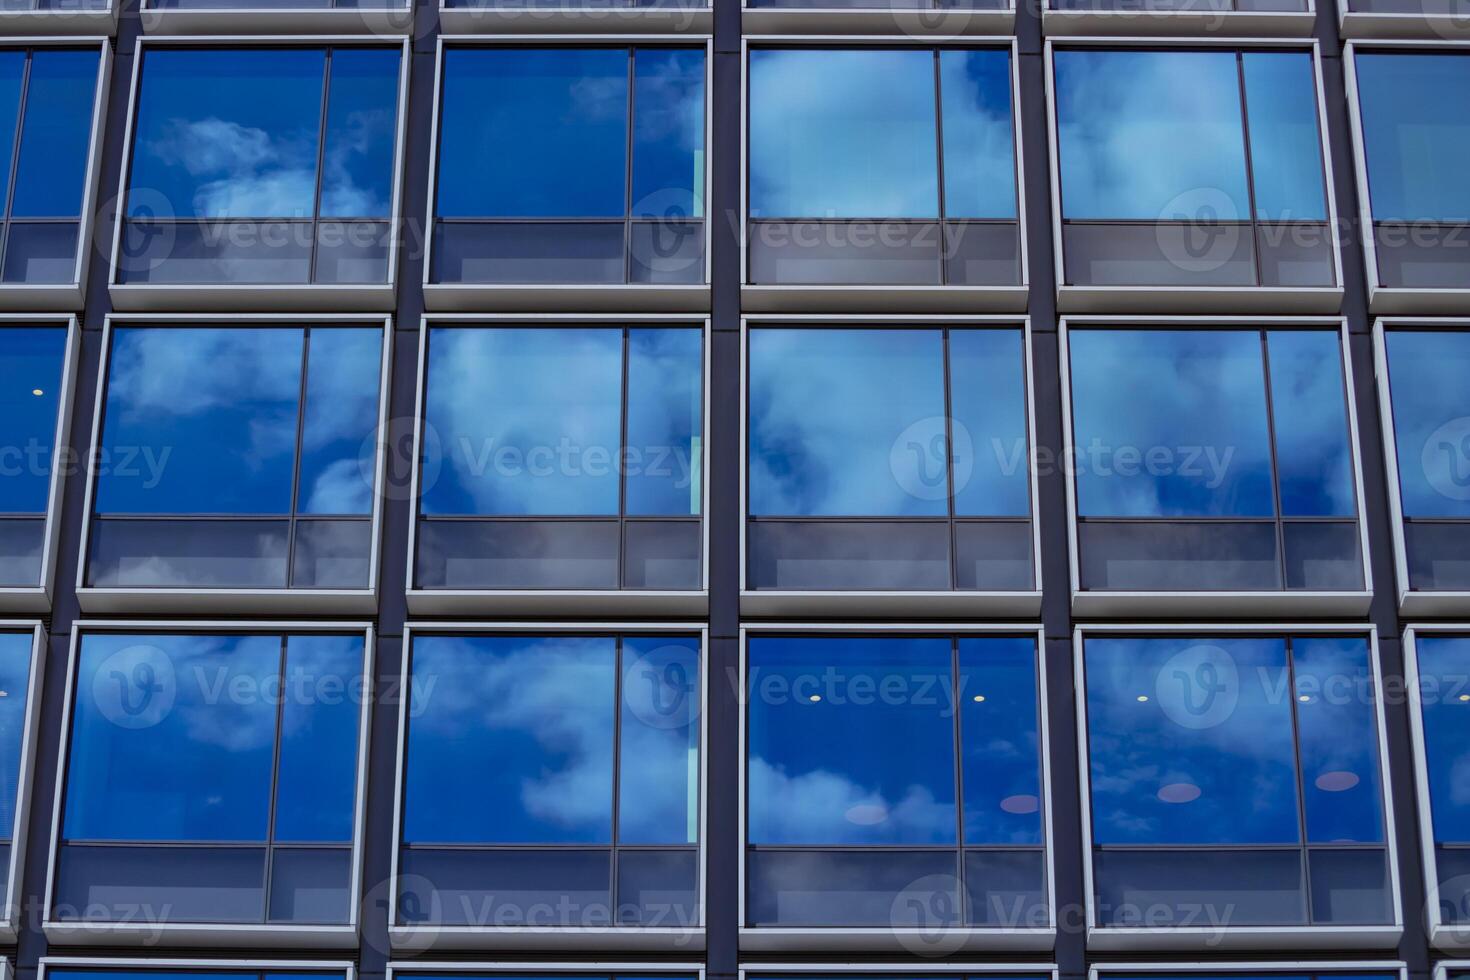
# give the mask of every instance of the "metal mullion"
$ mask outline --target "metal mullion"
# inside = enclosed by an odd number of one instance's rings
[[[262,923],[269,922],[274,850],[280,771],[284,708],[286,698],[284,689],[287,665],[288,635],[283,633],[280,639],[280,650],[278,660],[278,672],[279,684],[275,718],[275,731],[269,800],[268,821],[265,849],[265,865],[264,869]]]
[[[953,464],[954,460],[953,421],[950,343],[950,331],[947,327],[941,330],[941,364],[944,406],[944,436],[945,440],[943,465],[945,470],[949,549],[948,566],[951,589],[958,589],[957,552],[958,548],[955,518]],[[941,218],[941,237],[943,225]]]
[[[1259,332],[1259,343],[1261,354],[1262,373],[1268,431],[1271,468],[1273,502],[1276,515],[1276,542],[1278,553],[1277,564],[1282,592],[1288,589],[1283,506],[1281,496],[1279,466],[1269,354],[1269,332],[1264,329]]]
[[[324,173],[324,162],[326,142],[328,134],[328,117],[333,47],[325,47],[324,52],[324,65],[322,91],[320,103],[319,138],[316,168],[313,212],[311,216],[312,239],[310,244],[309,283],[316,284],[319,234],[319,216],[321,212],[322,188]]]
[[[3,269],[4,256],[8,252],[16,179],[29,92],[29,84],[34,50],[27,48],[26,53],[14,132],[12,142],[12,150],[7,185],[5,190],[4,221],[3,227],[0,231],[3,235],[3,242],[0,242],[0,269]]]
[[[615,657],[613,732],[611,835],[609,874],[610,918],[615,926],[617,922],[618,896],[618,858],[619,844],[621,745],[621,726],[623,706],[622,680],[623,676],[622,656],[623,652],[623,637],[620,633],[615,639]]]
[[[620,433],[616,459],[618,475],[618,526],[619,532],[618,589],[626,588],[626,569],[627,493],[626,489],[627,475],[626,455],[628,436],[629,363],[631,354],[630,328],[625,325],[621,330],[621,345],[622,349],[620,405]]]
[[[623,256],[624,272],[624,284],[631,281],[632,202],[634,133],[636,76],[635,71],[635,58],[636,48],[630,45],[628,49],[627,68],[627,88],[628,108],[625,129],[625,204],[623,220],[624,228]]]
[[[954,764],[955,794],[957,902],[960,913],[958,925],[963,925],[969,921],[965,868],[964,800],[963,789],[963,730],[961,716],[959,653],[959,636],[951,636],[951,692],[953,719],[952,730],[954,741]]]
[[[1236,60],[1237,82],[1241,119],[1246,176],[1250,210],[1251,246],[1256,287],[1263,286],[1263,279],[1261,266],[1260,243],[1257,236],[1258,226],[1250,126],[1249,121],[1249,109],[1244,76],[1244,50],[1235,51]]]
[[[1306,794],[1300,740],[1300,723],[1294,659],[1294,638],[1288,635],[1284,639],[1288,677],[1288,696],[1291,713],[1293,754],[1298,797],[1298,818],[1305,917],[1307,923],[1312,924],[1313,916],[1309,838],[1306,817]]]
[[[934,112],[936,135],[936,147],[939,247],[939,285],[947,285],[947,264],[946,260],[947,238],[945,233],[946,207],[941,84],[940,49],[936,47],[932,50],[933,60],[933,78]]]
[[[300,492],[301,460],[303,448],[309,372],[311,327],[304,327],[303,331],[296,431],[293,463],[290,508],[288,516],[287,564],[286,587],[291,588],[294,582],[294,563],[298,525],[298,497]]]

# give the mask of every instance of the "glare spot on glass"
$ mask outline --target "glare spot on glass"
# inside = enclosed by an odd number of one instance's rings
[[[34,388],[31,392],[33,396],[41,397],[44,393],[43,389],[39,388]]]
[[[1303,694],[1298,697],[1299,702],[1306,703],[1310,703],[1312,700],[1311,695]]]
[[[1141,703],[1145,703],[1149,701],[1149,696],[1145,695],[1138,695],[1136,700]]]
[[[1458,698],[1459,701],[1463,703],[1466,702],[1470,702],[1470,694],[1461,694]]]
[[[986,699],[984,695],[975,695],[972,700],[977,703],[983,703]]]
[[[819,702],[822,700],[821,696],[817,694],[809,695],[809,701],[814,703]]]

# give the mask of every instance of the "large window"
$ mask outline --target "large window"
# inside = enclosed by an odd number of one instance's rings
[[[1224,634],[1132,635],[1084,631],[1080,654],[1085,678],[1079,693],[1085,711],[1094,925],[1100,928],[1195,928],[1222,940],[1231,930],[1259,926],[1390,926],[1395,920],[1385,822],[1375,668],[1367,637],[1340,633],[1273,635]]]
[[[1415,629],[1405,654],[1413,657],[1418,684],[1410,687],[1415,696],[1424,757],[1417,760],[1430,802],[1426,832],[1433,844],[1433,865],[1427,869],[1429,893],[1438,911],[1433,924],[1463,928],[1470,924],[1470,736],[1470,641],[1470,634]]]
[[[180,923],[347,926],[355,920],[355,832],[359,811],[359,742],[365,710],[365,633],[192,633],[84,632],[76,644],[61,814],[47,922],[77,928],[106,923],[145,931]]]
[[[1051,924],[1046,866],[1036,636],[753,634],[747,640],[745,927],[1047,929]]]
[[[1366,173],[1377,286],[1388,288],[1432,289],[1447,288],[1470,289],[1470,258],[1465,250],[1470,239],[1470,185],[1452,161],[1470,154],[1470,109],[1463,100],[1436,98],[1435,93],[1458,91],[1470,84],[1470,51],[1372,50],[1353,51],[1362,142],[1360,164]]]
[[[116,282],[124,284],[385,284],[390,282],[402,46],[185,47],[146,42],[142,47]]]
[[[519,326],[435,325],[427,333],[414,586],[419,589],[698,590],[703,588],[702,546],[704,347],[702,328],[688,324],[614,325],[570,321]]]
[[[701,284],[705,282],[705,49],[678,46],[470,47],[450,45],[443,52],[430,283],[523,284]]]
[[[382,326],[256,324],[207,326],[116,321],[110,327],[97,447],[102,461],[95,474],[84,585],[96,588],[280,589],[361,590],[372,587],[373,525],[384,330]]]
[[[1462,380],[1470,369],[1470,330],[1391,328],[1381,334],[1388,376],[1379,379],[1388,396],[1386,426],[1391,428],[1396,459],[1389,461],[1397,469],[1398,497],[1405,557],[1402,573],[1411,592],[1470,591],[1470,394]]]
[[[759,285],[850,284],[1014,286],[1022,283],[1012,108],[1012,69],[1010,48],[761,48],[749,50],[747,282]]]
[[[701,927],[701,653],[699,636],[670,633],[617,635],[550,634],[536,635],[437,634],[419,631],[412,638],[405,680],[412,699],[407,714],[395,926],[454,928],[628,926],[689,930]]]
[[[1059,169],[1064,286],[1336,287],[1334,243],[1325,188],[1314,59],[1310,50],[1115,49],[1059,47],[1053,52],[1056,138]]]
[[[31,703],[35,657],[41,635],[38,629],[21,629],[12,624],[0,632],[0,899],[8,913],[13,903],[20,904],[20,896],[11,892],[20,885],[20,870],[23,865],[25,841],[16,839],[16,833],[25,829],[18,819],[22,808],[30,804],[29,787],[22,787],[22,779],[28,779],[32,768],[26,752],[35,724],[28,725],[28,714],[40,710]],[[18,924],[0,914],[0,931],[8,932]]]
[[[1034,589],[1025,336],[1017,327],[803,327],[754,325],[748,332],[747,588],[753,590],[820,590],[1021,591]]]
[[[1337,329],[1243,329],[1218,325],[1197,329],[1069,328],[1066,337],[1070,383],[1070,417],[1079,583],[1083,591],[1242,592],[1289,590],[1340,592],[1365,588],[1354,457],[1340,333]]]
[[[0,48],[0,169],[4,211],[0,228],[0,284],[70,284],[79,282],[79,243],[85,246],[83,230],[92,158],[93,123],[102,49],[94,46],[83,48],[54,47]]]
[[[58,436],[58,420],[68,343],[68,328],[65,324],[37,325],[7,322],[0,324],[0,376],[5,380],[0,392],[0,495],[0,572],[0,588],[34,588],[43,585],[43,559],[48,540],[48,522],[52,494],[54,459]]]

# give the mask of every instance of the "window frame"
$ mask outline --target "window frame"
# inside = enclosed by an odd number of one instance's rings
[[[1015,32],[1016,0],[1007,0],[1003,9],[975,9],[951,8],[935,3],[923,8],[845,6],[839,2],[823,2],[808,8],[761,7],[744,0],[740,5],[744,35],[759,42],[770,36],[806,36],[824,43],[834,35],[896,35],[909,42],[926,38],[937,41],[969,36],[1002,38]]]
[[[453,6],[445,0],[438,0],[440,30],[444,35],[507,34],[518,32],[575,34],[585,32],[608,34],[626,30],[635,35],[662,32],[678,35],[713,34],[713,8],[708,0],[701,6],[682,8],[636,7],[600,7],[577,0],[572,4],[540,7],[503,0],[487,0],[485,7]]]
[[[410,34],[413,29],[413,5],[397,0],[395,6],[384,8],[360,7],[301,7],[289,8],[253,7],[243,2],[237,6],[184,8],[160,6],[155,0],[140,0],[139,20],[145,34],[155,36],[201,34],[290,34],[314,32],[344,34],[358,33],[385,36]]]
[[[113,956],[99,958],[68,956],[45,955],[39,958],[37,969],[37,980],[46,980],[50,969],[147,970],[220,971],[301,971],[316,974],[303,980],[327,980],[338,972],[343,973],[343,980],[357,980],[356,965],[348,960],[285,960],[194,958],[143,959]]]
[[[1408,571],[1409,563],[1406,523],[1399,477],[1399,455],[1395,430],[1386,341],[1387,333],[1400,327],[1420,332],[1440,331],[1470,334],[1470,318],[1421,319],[1412,317],[1379,317],[1373,321],[1372,334],[1375,384],[1390,511],[1397,605],[1402,616],[1463,616],[1470,612],[1470,590],[1416,590],[1411,588]]]
[[[102,358],[97,374],[88,460],[99,458],[111,362],[112,329],[116,325],[163,329],[211,326],[226,328],[285,327],[382,326],[382,345],[377,426],[374,431],[376,459],[370,523],[369,579],[366,587],[354,589],[296,588],[202,588],[196,587],[86,586],[98,478],[102,475],[92,466],[86,475],[85,508],[80,538],[75,592],[80,609],[86,614],[183,613],[264,614],[376,614],[382,562],[382,538],[388,490],[386,473],[391,369],[395,330],[391,316],[345,314],[167,314],[109,313],[103,321],[101,346]]]
[[[377,631],[373,623],[360,621],[235,621],[214,619],[188,622],[148,620],[135,621],[79,619],[73,623],[69,641],[45,881],[41,929],[51,945],[151,947],[163,943],[187,947],[275,944],[284,949],[356,949],[363,891],[370,743],[372,739],[372,711],[376,698]],[[71,748],[73,707],[77,693],[76,671],[82,635],[89,632],[192,635],[213,633],[282,635],[318,633],[362,635],[364,643],[362,702],[359,713],[348,923],[333,925],[119,921],[83,918],[73,921],[56,920],[52,916]],[[196,961],[118,960],[137,967],[194,966]],[[110,966],[112,960],[49,958],[53,965]],[[219,967],[242,967],[253,961],[225,961]],[[292,967],[271,961],[260,968],[276,970]]]
[[[124,139],[110,249],[109,295],[116,312],[236,311],[254,313],[288,310],[309,313],[342,311],[391,313],[396,307],[397,264],[404,230],[403,201],[407,141],[408,89],[412,57],[410,39],[403,36],[376,37],[370,34],[348,35],[156,35],[140,34],[134,48]],[[391,193],[388,221],[387,281],[380,283],[337,284],[327,283],[123,283],[118,276],[125,225],[144,60],[147,50],[169,46],[226,50],[248,48],[295,47],[318,48],[365,47],[398,48],[400,56]],[[228,220],[201,218],[199,222]]]
[[[571,311],[633,313],[639,312],[705,314],[711,310],[713,228],[717,219],[711,208],[713,162],[713,77],[714,45],[712,34],[528,34],[490,34],[456,35],[443,32],[436,41],[434,57],[434,106],[431,121],[425,223],[422,287],[425,310],[435,314],[453,313],[521,311],[538,313]],[[702,218],[704,281],[696,284],[586,283],[551,284],[435,283],[432,279],[433,261],[432,244],[437,215],[440,133],[446,49],[563,48],[586,46],[634,49],[641,47],[701,47],[704,54],[704,213]],[[529,18],[541,13],[534,7],[520,11]]]
[[[1333,980],[1353,980],[1351,974],[1358,972],[1394,972],[1400,980],[1408,980],[1408,969],[1406,963],[1398,960],[1257,962],[1248,960],[1207,963],[1203,962],[1169,963],[1141,962],[1094,964],[1089,967],[1087,980],[1108,980],[1108,974],[1115,973],[1133,977],[1141,973],[1164,975],[1176,973],[1219,975],[1223,974],[1288,973],[1305,973],[1311,978],[1341,973],[1346,975]]]
[[[1120,317],[1096,315],[1066,315],[1059,317],[1058,336],[1062,407],[1063,459],[1072,462],[1075,450],[1069,335],[1072,329],[1174,329],[1319,330],[1337,328],[1350,450],[1353,456],[1354,518],[1358,530],[1363,589],[1355,591],[1292,590],[1285,588],[1269,591],[1117,591],[1083,590],[1080,580],[1080,548],[1076,465],[1066,465],[1067,539],[1071,584],[1071,609],[1075,616],[1221,615],[1270,616],[1298,614],[1366,616],[1374,591],[1371,555],[1367,524],[1361,438],[1351,359],[1351,337],[1345,317]],[[1278,512],[1273,519],[1278,525],[1287,518]]]
[[[90,40],[89,35],[105,35],[109,38],[117,33],[120,0],[108,0],[107,7],[97,10],[7,10],[0,13],[0,36],[19,39],[29,32],[78,35],[67,40]],[[32,44],[41,39],[30,39],[25,42]],[[89,241],[83,236],[79,241]]]
[[[1086,948],[1089,952],[1251,950],[1291,950],[1396,949],[1404,928],[1401,900],[1401,881],[1384,702],[1386,691],[1377,633],[1372,625],[1279,623],[1185,623],[1130,625],[1121,623],[1077,625],[1072,634],[1083,874],[1086,917]],[[1274,637],[1322,636],[1367,638],[1369,656],[1368,667],[1375,686],[1374,710],[1390,905],[1394,921],[1391,925],[1340,925],[1107,927],[1097,925],[1088,716],[1084,642],[1091,636],[1128,637],[1213,637],[1217,636]],[[1224,966],[1217,964],[1188,964],[1190,970],[1221,972]],[[1288,963],[1270,967],[1286,971],[1300,968],[1302,964]],[[1241,969],[1267,969],[1267,965],[1238,964]],[[1178,966],[1155,964],[1150,969],[1169,970]],[[1109,964],[1105,969],[1125,969],[1123,964]]]
[[[1435,314],[1463,315],[1470,311],[1470,288],[1420,287],[1387,287],[1380,282],[1363,123],[1356,60],[1358,52],[1441,53],[1470,57],[1470,40],[1348,40],[1343,46],[1342,60],[1345,78],[1344,97],[1347,103],[1355,184],[1368,290],[1368,311],[1370,315],[1411,317]],[[1464,26],[1464,18],[1453,15],[1437,15],[1432,25],[1442,22]],[[1417,17],[1421,15],[1352,15],[1367,17]]]
[[[581,623],[514,622],[451,622],[411,621],[404,624],[398,679],[400,696],[395,724],[393,810],[390,869],[386,886],[388,935],[392,953],[417,953],[429,950],[545,950],[550,939],[561,950],[704,951],[707,922],[709,743],[709,697],[712,661],[708,623],[589,622]],[[697,926],[503,926],[469,926],[436,924],[398,925],[398,879],[402,840],[408,720],[413,685],[411,647],[416,634],[494,637],[498,635],[543,635],[634,636],[662,634],[699,637],[699,839],[697,849],[698,889]],[[421,962],[417,966],[439,972],[445,964]],[[476,970],[484,964],[459,964],[455,969]],[[531,964],[517,963],[512,968],[522,974]],[[541,964],[539,969],[554,970],[557,964]],[[625,972],[633,967],[624,963],[615,968]]]
[[[738,792],[738,842],[737,883],[738,945],[741,953],[799,953],[820,952],[863,954],[895,953],[934,956],[937,948],[947,954],[994,952],[1051,952],[1058,932],[1055,854],[1057,836],[1054,820],[1047,665],[1048,659],[1045,629],[1032,624],[931,622],[922,624],[895,622],[873,623],[741,622],[739,629]],[[805,634],[814,637],[896,635],[972,638],[1028,636],[1035,640],[1038,728],[1040,808],[1049,927],[995,927],[977,926],[941,927],[747,927],[748,784],[749,756],[748,640],[762,634]],[[962,966],[944,967],[932,962],[922,972],[977,972]],[[1005,965],[987,965],[982,972],[1006,972]],[[882,972],[887,968],[880,964],[864,964],[861,969]],[[900,968],[906,978],[914,975],[913,965]],[[830,968],[808,965],[813,972],[832,972]],[[784,968],[763,964],[758,969],[765,972]],[[842,973],[860,968],[852,964],[842,964]],[[953,847],[958,854],[964,847],[959,841]],[[742,965],[742,974],[757,967]]]
[[[746,314],[740,320],[739,471],[739,609],[742,616],[992,615],[1029,617],[1039,615],[1043,588],[1040,492],[1036,461],[1038,439],[1031,316],[983,315],[869,315],[865,316]],[[748,588],[749,468],[749,331],[764,326],[805,328],[843,328],[854,327],[940,329],[947,328],[1020,328],[1024,358],[1030,515],[1034,588],[1022,591],[946,590],[840,590],[752,589]]]
[[[19,934],[24,897],[21,892],[28,841],[32,797],[36,790],[35,779],[37,744],[42,735],[39,729],[41,709],[40,703],[50,637],[44,624],[39,620],[0,619],[0,628],[13,634],[31,630],[32,637],[25,711],[17,771],[14,824],[9,829],[11,836],[10,858],[3,870],[0,919],[0,942],[15,943]],[[9,980],[11,975],[0,979]]]
[[[412,506],[408,540],[405,593],[410,615],[420,616],[505,614],[510,615],[706,615],[709,605],[710,561],[710,502],[711,362],[713,339],[710,317],[660,313],[643,315],[540,313],[446,314],[426,313],[419,322],[415,367],[415,401],[409,495]],[[480,326],[491,329],[578,326],[612,329],[657,325],[700,327],[702,334],[702,435],[704,449],[701,454],[701,583],[698,589],[426,589],[417,586],[415,574],[420,513],[420,475],[425,423],[428,335],[438,325]]]
[[[1058,9],[1055,0],[1045,0],[1042,11],[1043,29],[1047,37],[1093,37],[1113,35],[1182,36],[1208,36],[1222,33],[1237,37],[1256,38],[1306,38],[1312,36],[1317,12],[1317,0],[1306,0],[1306,11],[1173,9],[1159,10],[1140,10]]]
[[[1462,14],[1415,12],[1354,12],[1349,9],[1351,0],[1335,0],[1339,37],[1344,41],[1375,38],[1386,40],[1420,38],[1442,44],[1449,40],[1470,38],[1470,28]]]
[[[1021,57],[1017,37],[988,34],[955,38],[951,35],[901,34],[851,34],[813,36],[796,33],[755,36],[748,33],[742,36],[740,51],[740,224],[738,229],[741,309],[747,313],[788,313],[900,314],[906,312],[1009,313],[1018,318],[1028,310],[1030,283],[1026,180],[1019,72]],[[941,51],[952,48],[1008,49],[1010,57],[1011,104],[1019,247],[1020,283],[1004,286],[832,284],[752,284],[749,271],[750,182],[750,53],[753,48],[786,47],[807,50],[871,47]],[[890,19],[895,11],[869,10],[858,12]],[[922,10],[907,12],[923,17],[937,12]],[[940,21],[939,31],[945,31],[948,21]],[[777,11],[802,15],[808,11]]]
[[[1047,38],[1044,48],[1044,80],[1047,111],[1049,166],[1056,304],[1059,315],[1089,313],[1152,314],[1156,313],[1266,315],[1339,314],[1345,293],[1341,238],[1325,100],[1321,44],[1316,38],[1197,38],[1128,36]],[[1054,53],[1059,49],[1146,50],[1192,50],[1221,49],[1234,52],[1282,50],[1309,53],[1312,58],[1326,215],[1324,223],[1331,238],[1336,286],[1303,287],[1268,286],[1066,285]]]
[[[937,961],[920,964],[886,962],[872,963],[776,962],[772,963],[740,961],[737,972],[737,980],[760,980],[764,976],[811,975],[815,978],[869,975],[890,975],[918,980],[937,980],[941,978],[984,977],[988,975],[1000,975],[1014,978],[1018,973],[1028,979],[1046,977],[1050,980],[1060,980],[1060,970],[1054,962],[1034,963],[954,963]],[[924,956],[923,948],[914,951]]]
[[[48,613],[53,600],[58,551],[61,546],[60,531],[62,499],[68,472],[76,468],[77,461],[70,457],[69,450],[81,344],[81,327],[75,314],[30,315],[0,312],[0,331],[13,327],[42,326],[66,329],[66,337],[59,388],[59,406],[53,431],[52,464],[48,491],[40,575],[36,585],[0,587],[0,612],[25,613]]]
[[[92,110],[80,205],[75,263],[72,280],[66,283],[0,283],[0,310],[17,312],[30,311],[82,311],[86,302],[85,286],[93,248],[94,222],[98,204],[99,187],[113,56],[109,37],[88,36],[101,28],[110,34],[115,26],[117,0],[111,0],[105,27],[91,19],[91,12],[61,11],[0,11],[0,50],[60,47],[79,49],[96,47],[100,53],[97,79],[92,98]],[[83,32],[82,36],[50,36],[30,38],[16,35],[43,26],[47,29],[74,30]],[[34,23],[15,19],[37,16],[57,19]]]
[[[1450,971],[1459,971],[1470,970],[1470,960],[1462,959],[1442,960],[1435,964],[1432,974],[1432,980],[1449,980]],[[1457,947],[1457,950],[1463,950],[1463,947]]]
[[[503,973],[508,977],[522,978],[531,975],[547,975],[562,980],[569,975],[588,974],[587,980],[599,980],[634,974],[638,976],[692,977],[696,980],[705,980],[706,973],[703,961],[657,963],[609,961],[577,962],[530,962],[512,961],[490,962],[452,962],[396,960],[390,958],[386,965],[385,980],[412,980],[416,974],[490,975],[490,980],[501,980],[493,975]]]

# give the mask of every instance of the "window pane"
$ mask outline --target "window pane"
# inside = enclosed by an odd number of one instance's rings
[[[617,453],[621,437],[622,335],[620,330],[592,328],[450,329],[431,330],[426,385],[426,420],[443,458],[436,457],[431,443],[425,458],[420,512],[427,515],[593,515],[618,513]]]
[[[938,330],[776,329],[749,331],[749,513],[753,516],[942,516],[947,514],[946,446],[944,428],[943,338]]]
[[[436,214],[440,217],[622,217],[626,212],[629,53],[627,49],[590,48],[556,49],[447,49],[444,58]]]
[[[950,390],[953,418],[955,514],[967,516],[1024,516],[1030,514],[1029,447],[1022,331],[1012,330],[951,330],[948,339]],[[966,455],[973,459],[973,465],[961,480]]]
[[[685,637],[626,637],[622,645],[622,703],[620,707],[619,842],[626,844],[666,844],[693,843],[698,840],[700,674],[698,640]]]
[[[937,218],[938,196],[934,51],[918,50],[845,49],[813,50],[768,49],[749,52],[749,204],[751,217],[890,218]]]
[[[21,748],[25,733],[25,717],[28,698],[33,633],[0,633],[0,690],[5,694],[0,699],[0,766],[5,777],[0,782],[0,840],[10,840],[15,823],[16,811],[15,807],[21,758]]]
[[[98,475],[97,512],[136,514],[285,514],[290,512],[302,355],[302,330],[268,328],[118,328],[113,329],[101,453],[111,463]]]
[[[27,55],[25,50],[0,50],[0,167],[4,168],[1,172],[9,174],[15,149],[17,124],[20,110],[20,101],[26,67]]]
[[[948,638],[882,637],[760,637],[748,641],[749,714],[747,779],[749,825],[747,839],[753,845],[956,844],[955,730],[952,702],[952,644]]]
[[[320,208],[320,215],[335,217],[387,217],[390,213],[398,101],[400,50],[396,48],[339,48],[332,50]]]
[[[21,327],[0,329],[0,423],[3,434],[0,445],[0,514],[44,514],[47,509],[67,331],[59,328]]]
[[[1361,637],[1293,637],[1292,653],[1297,699],[1297,720],[1307,836],[1310,843],[1379,843],[1383,841],[1377,726],[1375,716],[1376,686],[1370,673],[1368,643]]]
[[[382,364],[382,331],[377,329],[319,328],[309,331],[305,417],[303,426],[298,498],[298,512],[309,514],[370,514],[376,463],[371,452],[375,445]]]
[[[274,833],[276,841],[303,842],[351,842],[355,813],[358,726],[363,694],[362,671],[364,642],[362,636],[305,635],[291,636],[287,642],[281,723],[281,739]]]
[[[1470,56],[1439,52],[1407,53],[1365,52],[1355,55],[1365,155],[1374,221],[1470,221],[1470,182],[1466,182],[1460,161],[1470,158],[1470,104],[1458,99],[1425,98],[1425,93],[1464,91],[1470,86]]]
[[[665,218],[703,216],[705,153],[705,62],[703,50],[647,48],[635,52],[632,196],[631,211],[632,215]]]
[[[1229,52],[1058,50],[1054,58],[1063,216],[1068,219],[1125,219],[1162,220],[1204,217],[1206,208],[1218,219],[1243,220],[1250,218],[1236,54]]]
[[[82,637],[77,669],[63,834],[66,840],[211,841],[263,841],[267,838],[277,713],[265,686],[280,670],[281,637],[265,635],[88,634]]]
[[[414,639],[412,705],[406,748],[403,843],[609,843],[611,839],[616,652],[614,638],[573,636],[487,637],[418,636]]]
[[[1270,365],[1272,413],[1282,514],[1288,516],[1354,516],[1356,512],[1353,468],[1339,334],[1326,331],[1269,331],[1267,337]]]
[[[1069,334],[1074,438],[1077,453],[1078,514],[1097,517],[1272,516],[1275,512],[1260,335],[1254,332],[1214,330],[1207,331],[1085,330]]]
[[[90,141],[94,97],[96,93],[99,55],[97,50],[40,50],[33,51],[26,100],[26,111],[11,207],[12,217],[80,217]],[[0,141],[9,132],[0,129]]]
[[[128,207],[129,217],[310,217],[314,211],[325,50],[282,47],[251,49],[152,48],[145,53],[134,138]]]
[[[1096,845],[1239,844],[1295,844],[1300,842],[1296,761],[1285,640],[1277,638],[1093,638],[1085,640],[1088,739],[1093,837]]]
[[[1400,489],[1404,514],[1411,517],[1470,517],[1470,413],[1470,387],[1463,382],[1470,374],[1470,333],[1443,331],[1392,331],[1385,334]]]
[[[1418,635],[1415,642],[1419,672],[1425,747],[1424,766],[1428,777],[1435,843],[1470,843],[1470,736],[1470,651],[1470,636]]]
[[[964,843],[968,846],[1042,844],[1041,800],[1035,641],[1029,638],[968,638],[959,639],[959,688],[963,758]]]
[[[1326,220],[1314,66],[1311,54],[1303,52],[1248,52],[1241,55],[1248,115],[1253,185],[1257,214],[1264,220]]]
[[[626,512],[631,515],[699,515],[701,508],[703,451],[703,335],[696,329],[633,328],[628,333]]]
[[[941,86],[946,218],[1016,218],[1017,210],[1011,96],[1011,72],[1009,51],[1002,49],[950,49],[939,52]]]

